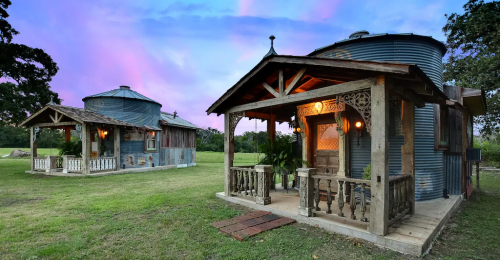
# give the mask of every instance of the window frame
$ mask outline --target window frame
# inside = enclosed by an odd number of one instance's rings
[[[437,141],[438,146],[438,150],[447,150],[449,149],[450,139],[450,133],[449,108],[443,105],[439,106],[438,120],[438,143]]]
[[[145,150],[148,152],[156,152],[158,149],[158,131],[152,130],[146,130],[145,133]],[[154,140],[154,148],[150,148],[149,145],[149,144],[151,140]],[[153,138],[150,138],[150,133],[153,133]]]

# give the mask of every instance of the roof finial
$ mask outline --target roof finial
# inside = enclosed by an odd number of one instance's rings
[[[175,110],[174,112],[173,116],[174,114],[174,120],[176,118],[177,114],[177,112]]]
[[[271,40],[271,47],[269,51],[264,57],[265,58],[272,55],[278,55],[274,49],[273,44],[273,40],[274,42],[275,37],[276,36],[272,35],[268,38]]]
[[[53,100],[53,95],[49,96],[51,97],[51,99],[49,103],[46,105],[56,105],[56,104]]]

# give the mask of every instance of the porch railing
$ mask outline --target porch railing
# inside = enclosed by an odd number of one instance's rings
[[[271,166],[265,165],[258,165],[254,166],[250,166],[230,167],[230,175],[232,186],[230,190],[230,194],[234,196],[248,197],[254,199],[256,203],[266,205],[271,203],[271,199],[269,195],[270,187],[271,170]]]
[[[91,158],[90,161],[90,172],[102,171],[109,170],[115,170],[116,168],[116,158],[114,157],[103,157],[99,158]]]
[[[34,166],[34,170],[44,170],[48,169],[49,164],[47,158],[45,157],[34,157],[33,160]]]
[[[83,159],[81,158],[69,158],[67,164],[67,172],[72,173],[70,172],[74,172],[81,173],[82,171],[83,162],[82,164]]]
[[[33,160],[33,166],[34,170],[50,172],[57,171],[57,156],[47,156],[43,157],[34,157]]]
[[[411,180],[411,175],[397,175],[399,176],[390,177],[389,182],[389,227],[395,222],[411,212],[410,198]]]
[[[328,214],[332,214],[331,204],[333,200],[331,186],[332,182],[338,182],[338,186],[337,203],[338,211],[337,215],[340,217],[345,217],[349,216],[349,219],[354,221],[366,223],[370,221],[366,215],[367,205],[366,192],[370,185],[370,180],[366,180],[324,175],[313,175],[312,177],[315,182],[315,208],[316,212],[322,211],[319,205],[320,197],[319,184],[322,179],[327,183],[327,207],[324,211]]]

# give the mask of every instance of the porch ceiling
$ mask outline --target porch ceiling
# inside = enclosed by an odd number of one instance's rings
[[[134,125],[106,116],[80,108],[58,105],[47,105],[20,124],[20,126],[24,126],[29,127],[33,126],[48,127],[54,127],[66,125],[72,125],[85,123],[122,126],[127,127],[134,127]]]
[[[207,114],[215,113],[221,114],[233,107],[296,94],[353,81],[376,77],[380,75],[385,75],[393,91],[401,95],[417,98],[423,102],[436,103],[441,102],[447,99],[446,95],[441,91],[417,65],[403,63],[359,60],[335,59],[301,56],[273,55],[264,59],[225,93],[207,110]],[[285,111],[283,117],[288,116],[288,107],[294,107],[290,104],[279,105],[279,111]],[[280,94],[280,70],[282,70],[282,89]],[[254,111],[259,112],[265,112],[271,108],[267,107]]]

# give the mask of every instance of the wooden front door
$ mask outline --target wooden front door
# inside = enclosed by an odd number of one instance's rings
[[[336,175],[339,168],[339,134],[337,130],[337,125],[332,117],[325,120],[317,120],[314,125],[314,166],[317,170],[318,174],[329,175]],[[337,181],[332,181],[331,186],[332,192],[337,192]],[[327,188],[325,181],[320,181],[320,189],[326,192]]]

